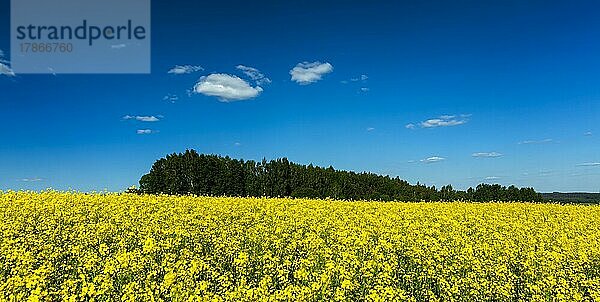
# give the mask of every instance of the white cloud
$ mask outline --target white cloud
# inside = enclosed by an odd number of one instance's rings
[[[494,180],[498,180],[502,177],[494,176],[487,176],[489,177],[485,177],[484,180],[489,181]]]
[[[201,77],[198,83],[193,87],[193,92],[209,96],[217,97],[223,102],[240,101],[257,97],[263,90],[260,86],[253,87],[246,81],[234,75],[222,74],[211,74],[207,76]]]
[[[17,76],[16,75],[12,69],[7,65],[3,63],[0,63],[0,75],[3,75],[11,77]]]
[[[478,152],[472,154],[472,157],[483,158],[495,158],[503,156],[503,154],[496,152]]]
[[[432,118],[418,123],[410,123],[405,126],[405,128],[410,129],[416,129],[417,127],[424,128],[428,128],[447,127],[456,126],[465,124],[469,121],[468,118],[472,115],[468,114],[463,114],[459,115],[443,115],[436,118]]]
[[[44,179],[36,177],[32,178],[25,178],[19,179],[19,181],[24,182],[39,182],[44,180]]]
[[[556,174],[555,171],[549,170],[542,170],[538,172],[538,175],[543,177],[548,176],[552,176],[550,175]]]
[[[594,134],[590,131],[586,132],[585,131],[584,136],[591,136]]]
[[[596,167],[600,166],[600,162],[588,162],[590,163],[585,163],[577,164],[577,166],[584,167]]]
[[[374,131],[376,129],[374,127],[370,127],[366,129],[368,132]]]
[[[258,85],[270,84],[272,81],[261,72],[257,69],[255,68],[242,65],[239,65],[235,67],[240,70],[247,76],[254,81]]]
[[[422,163],[427,163],[427,164],[440,162],[445,160],[445,158],[437,156],[432,156],[434,157],[431,157],[424,159],[421,160]]]
[[[182,74],[188,74],[196,72],[202,71],[205,69],[204,68],[200,66],[188,65],[176,65],[176,66],[169,70],[168,73],[171,74],[181,75]]]
[[[333,72],[333,66],[329,63],[322,63],[318,61],[310,63],[308,62],[299,63],[289,72],[291,76],[291,80],[296,82],[302,85],[307,85],[321,80],[323,75]]]
[[[0,75],[3,75],[11,77],[17,76],[16,75],[12,69],[10,67],[10,62],[4,59],[4,53],[1,49],[0,52]]]
[[[127,115],[122,118],[125,120],[135,120],[143,122],[156,122],[160,121],[161,116],[133,116]]]
[[[346,84],[352,83],[352,84],[356,83],[356,85],[360,85],[358,89],[359,93],[366,93],[370,91],[370,87],[366,87],[366,82],[369,77],[365,74],[355,77],[351,78],[348,80],[343,80],[339,83]]]
[[[467,115],[456,116],[454,115],[442,115],[441,117],[429,119],[420,123],[421,128],[426,128],[447,127],[456,126],[464,124],[468,122]]]
[[[174,103],[179,100],[179,97],[177,95],[171,94],[169,94],[163,97],[164,102],[165,101],[168,101],[172,103]]]
[[[363,82],[367,80],[369,77],[367,75],[363,74],[364,75],[360,75],[360,77],[355,78],[351,78],[350,81],[354,82],[363,81]]]
[[[136,131],[137,134],[142,135],[157,133],[159,132],[157,130],[145,129],[140,129]]]
[[[519,142],[518,144],[540,144],[551,143],[555,141],[552,139],[544,139],[542,140],[527,140]]]

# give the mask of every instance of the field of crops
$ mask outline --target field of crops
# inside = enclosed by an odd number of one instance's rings
[[[600,207],[529,204],[410,203],[348,202],[280,199],[228,198],[110,195],[47,192],[39,193],[5,193],[0,195],[0,300],[15,301],[117,301],[194,301],[219,300],[272,301],[356,300],[380,301],[600,301]]]

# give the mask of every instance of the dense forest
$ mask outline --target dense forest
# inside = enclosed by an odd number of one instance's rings
[[[542,195],[544,199],[553,202],[567,203],[578,204],[600,204],[600,193],[563,193],[556,192],[552,193],[543,193]]]
[[[239,160],[221,156],[199,154],[193,150],[189,150],[184,153],[172,154],[155,162],[149,172],[140,179],[140,191],[149,194],[188,194],[218,196],[232,196],[330,198],[348,200],[415,201],[447,201],[460,200],[481,202],[486,201],[541,201],[543,197],[532,188],[517,188],[513,186],[507,187],[499,185],[482,184],[464,191],[455,190],[449,185],[438,188],[420,184],[412,185],[398,177],[393,178],[366,172],[360,173],[336,170],[332,167],[326,168],[310,165],[303,165],[289,162],[286,158],[268,161],[264,159],[260,162]]]

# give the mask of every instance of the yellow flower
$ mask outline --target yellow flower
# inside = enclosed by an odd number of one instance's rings
[[[1,192],[0,198],[0,301],[165,301],[436,301],[514,301],[600,301],[600,207],[518,203],[409,203],[355,202],[325,200],[172,196],[149,196],[130,194],[86,194],[71,192]]]

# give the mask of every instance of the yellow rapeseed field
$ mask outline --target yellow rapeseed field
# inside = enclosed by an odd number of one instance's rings
[[[354,202],[282,199],[185,197],[66,193],[48,191],[43,193],[11,192],[0,193],[0,301],[376,301],[600,301],[600,207],[513,203],[402,203]]]

